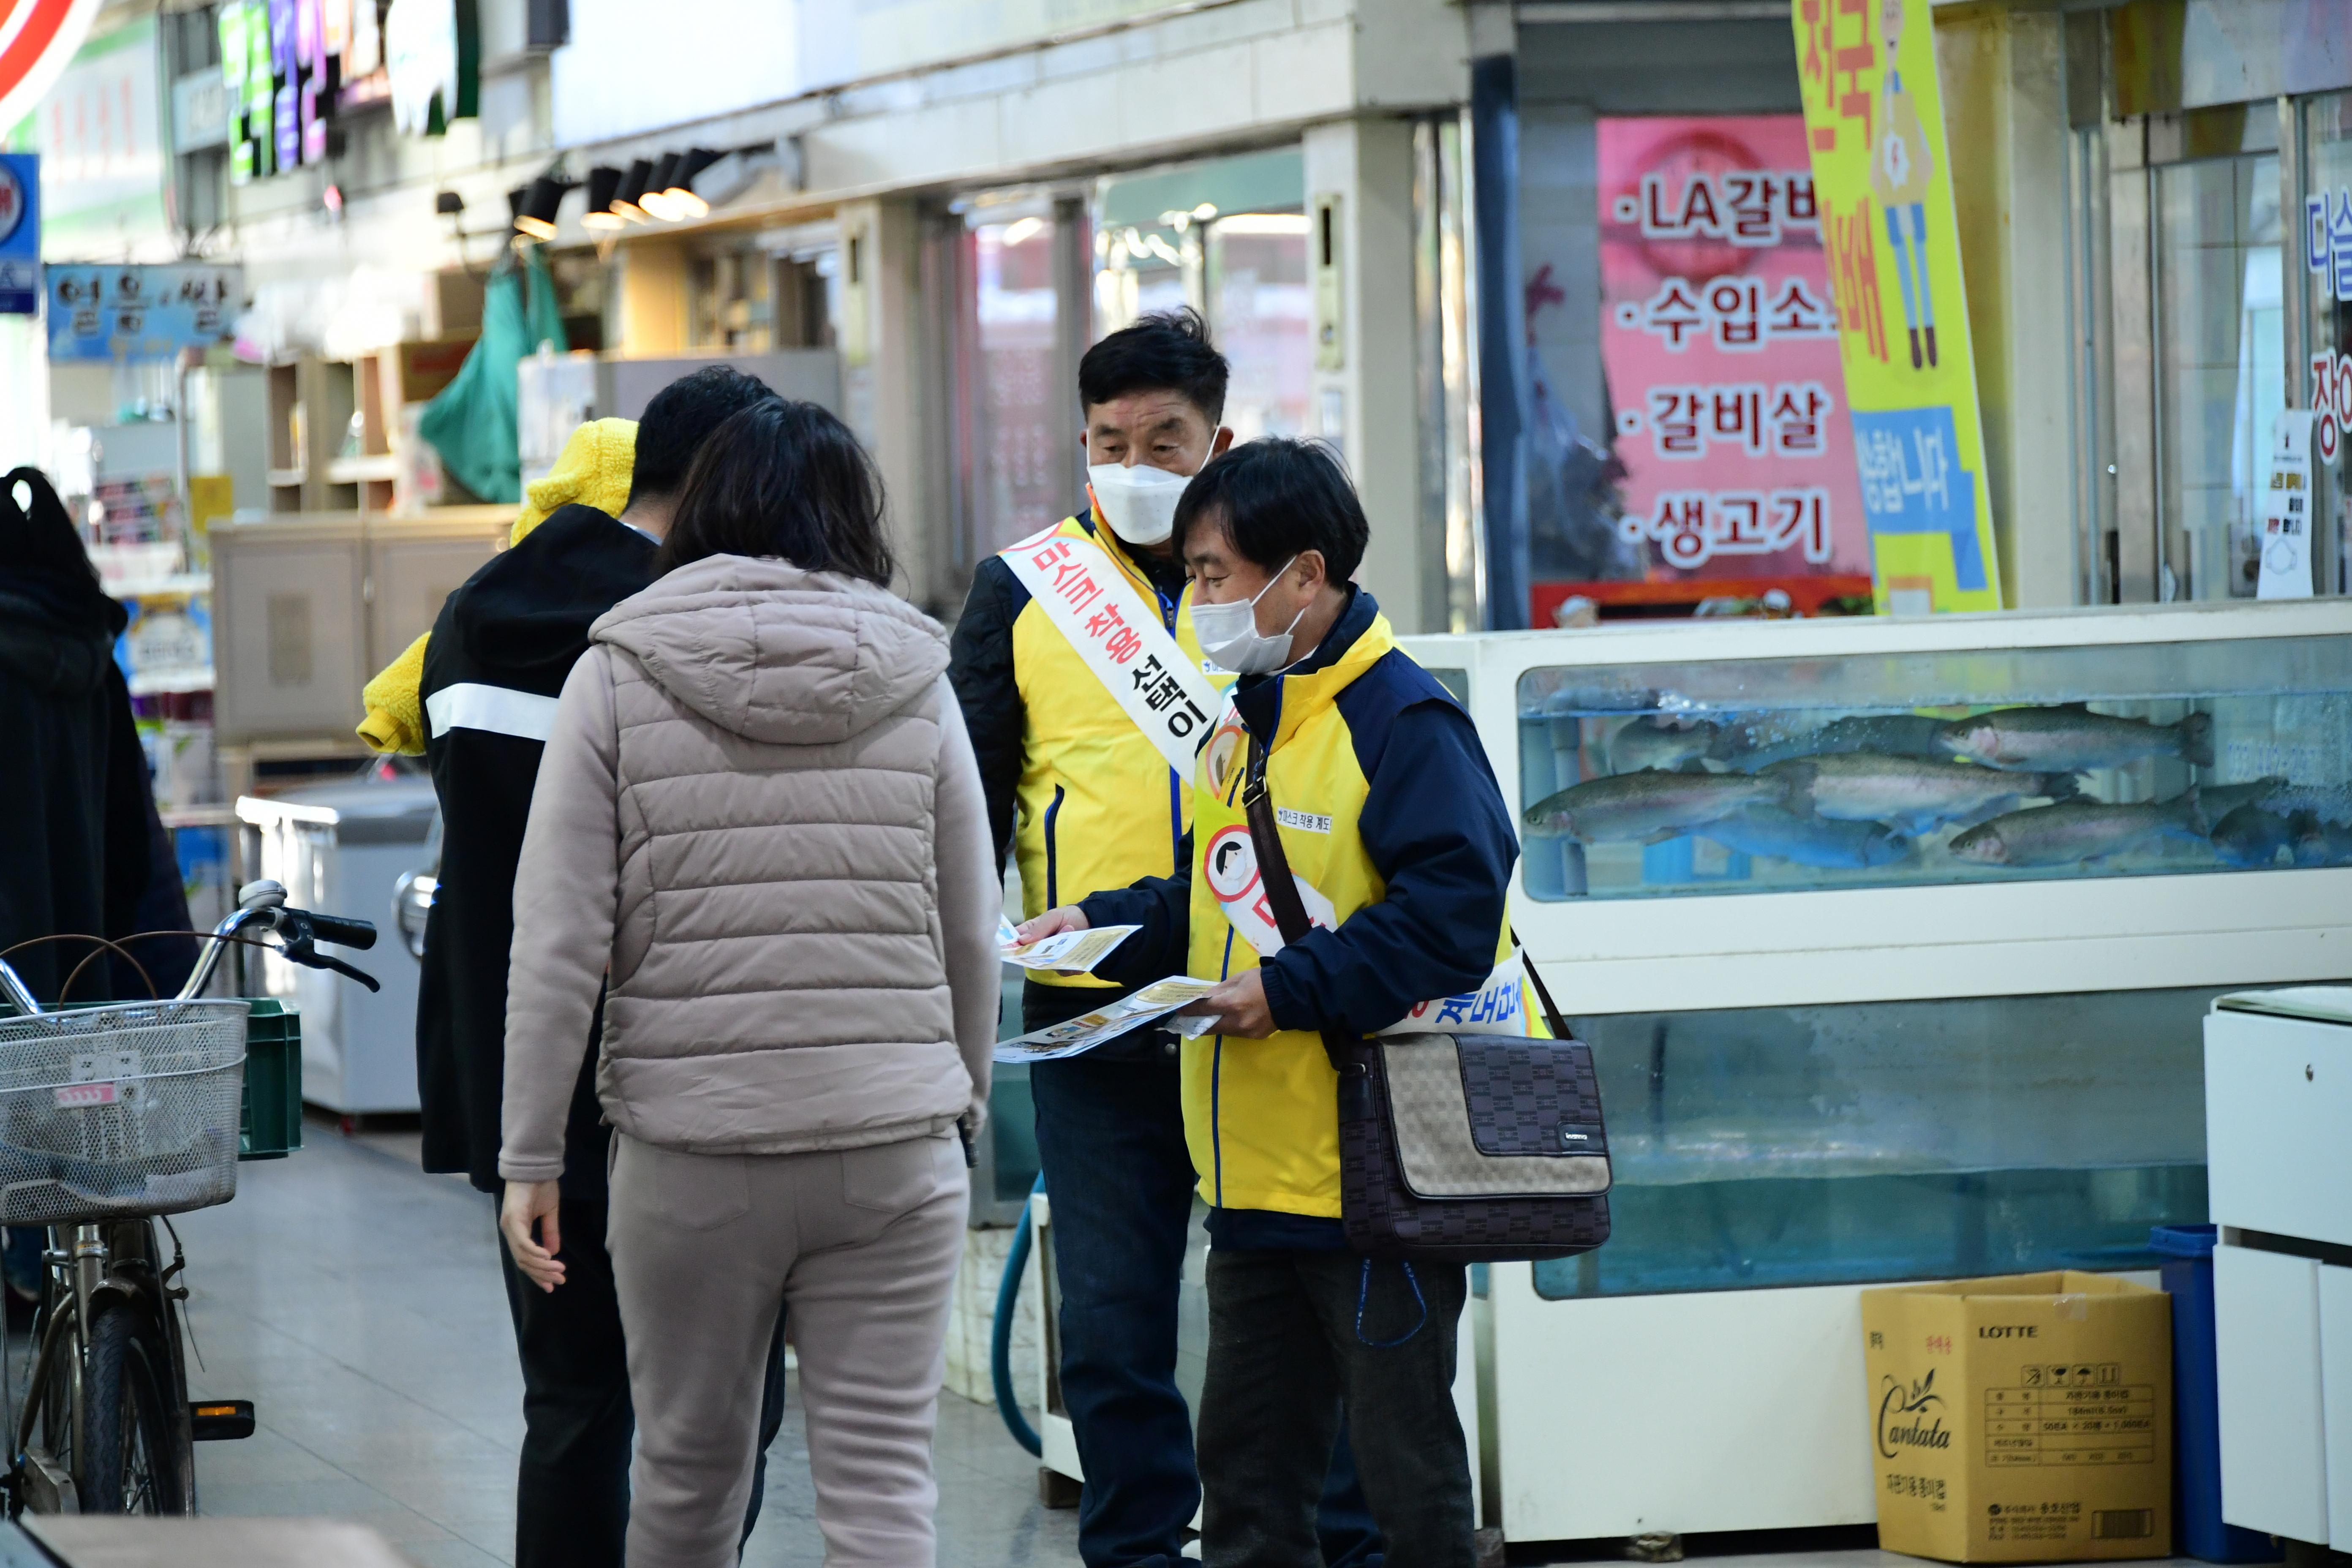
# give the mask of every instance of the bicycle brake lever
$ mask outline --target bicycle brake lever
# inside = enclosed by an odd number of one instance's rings
[[[315,969],[331,970],[362,984],[372,992],[380,992],[381,984],[373,976],[339,959],[317,952],[311,941],[307,937],[299,941],[288,943],[281,950],[282,956],[291,962]]]

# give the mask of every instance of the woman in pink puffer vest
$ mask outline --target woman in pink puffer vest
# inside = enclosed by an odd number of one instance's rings
[[[609,1232],[639,1430],[627,1547],[631,1568],[724,1568],[734,1562],[753,1459],[761,1358],[781,1310],[792,1322],[827,1563],[922,1564],[934,1561],[931,1443],[949,1302],[967,1211],[965,1145],[984,1114],[1000,989],[993,934],[1000,904],[982,796],[939,626],[892,594],[877,479],[851,433],[822,408],[778,400],[741,411],[719,427],[696,458],[650,586],[604,615],[565,686],[539,775],[516,884],[501,1156],[503,1230],[520,1268],[542,1289],[561,1289],[565,1269],[555,1220],[565,1118],[601,984],[605,1005],[595,1084],[614,1137]]]

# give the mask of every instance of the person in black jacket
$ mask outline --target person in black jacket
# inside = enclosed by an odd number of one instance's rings
[[[764,384],[727,366],[709,366],[669,384],[649,403],[637,427],[629,500],[617,518],[584,504],[565,505],[478,571],[446,600],[428,641],[419,690],[427,721],[426,753],[443,813],[439,883],[427,921],[417,1013],[425,1169],[464,1173],[480,1192],[498,1194],[506,1005],[515,876],[543,744],[560,693],[595,619],[650,583],[652,563],[696,450],[729,416],[775,395]],[[634,1424],[623,1331],[605,1238],[607,1128],[593,1090],[592,1050],[572,1098],[560,1217],[569,1288],[551,1294],[530,1286],[500,1247],[524,1375],[526,1433],[518,1476],[517,1568],[603,1568],[623,1562]],[[761,1505],[765,1450],[781,1423],[783,1386],[780,1321],[761,1411],[759,1464],[743,1531],[747,1539]]]
[[[78,967],[71,1000],[105,1001],[112,995],[112,967],[103,961],[82,967],[89,944],[35,940],[66,933],[121,939],[138,928],[138,908],[154,870],[147,820],[154,811],[126,684],[111,650],[128,621],[125,609],[104,594],[76,529],[44,474],[21,467],[0,479],[0,733],[6,736],[11,762],[0,770],[0,949],[37,998],[52,1003]]]

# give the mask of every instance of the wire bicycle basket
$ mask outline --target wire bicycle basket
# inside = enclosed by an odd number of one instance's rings
[[[86,1223],[113,1216],[171,1215],[225,1202],[235,1196],[248,1007],[243,1000],[177,1000],[108,1005],[0,1018],[0,1224],[21,1226]]]

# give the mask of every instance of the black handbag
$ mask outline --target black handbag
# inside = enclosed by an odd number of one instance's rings
[[[1595,1068],[1590,1047],[1573,1038],[1523,947],[1521,959],[1545,1008],[1552,1039],[1428,1032],[1360,1038],[1323,1030],[1322,1042],[1338,1076],[1343,1222],[1350,1248],[1368,1258],[1456,1264],[1563,1258],[1593,1249],[1608,1239],[1610,1167]],[[1265,778],[1266,756],[1253,736],[1243,802],[1262,884],[1285,943],[1304,940],[1311,927],[1282,846]]]

